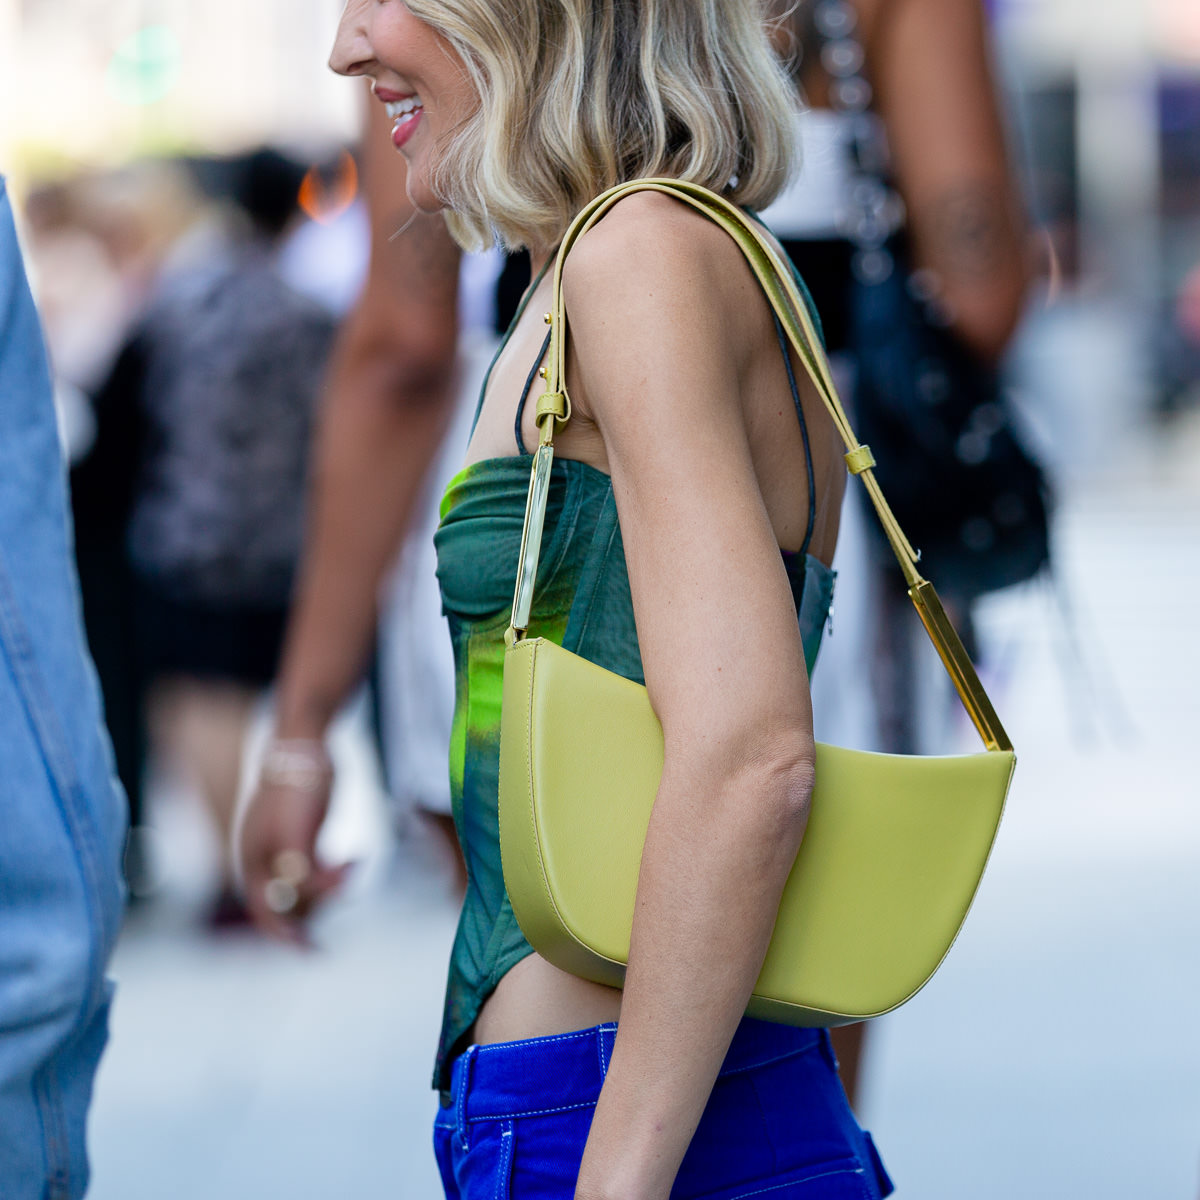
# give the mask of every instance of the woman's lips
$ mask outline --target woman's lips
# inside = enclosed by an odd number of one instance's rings
[[[401,148],[411,137],[415,131],[423,111],[423,107],[416,93],[403,94],[377,89],[376,94],[385,104],[389,116],[393,120],[392,139],[397,149]]]
[[[391,135],[394,146],[399,149],[405,145],[415,132],[423,113],[423,109],[418,107],[411,112],[398,118],[393,126]]]

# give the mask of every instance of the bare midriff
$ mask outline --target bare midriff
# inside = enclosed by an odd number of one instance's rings
[[[480,1011],[475,1024],[473,1039],[478,1045],[555,1035],[619,1020],[622,991],[575,977],[555,967],[535,952],[523,959],[507,972]]]

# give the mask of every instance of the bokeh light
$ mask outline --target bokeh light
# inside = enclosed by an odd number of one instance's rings
[[[353,202],[358,192],[358,171],[356,162],[350,153],[343,151],[338,157],[331,170],[314,165],[307,172],[301,182],[298,199],[299,206],[310,218],[322,224],[331,223],[344,213]]]
[[[109,93],[119,102],[134,107],[150,105],[164,98],[176,85],[179,79],[182,51],[178,37],[170,27],[163,25],[150,25],[142,28],[124,40],[115,51],[107,69],[106,82]]]

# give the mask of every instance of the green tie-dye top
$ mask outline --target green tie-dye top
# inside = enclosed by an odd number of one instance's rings
[[[450,777],[454,819],[467,866],[468,886],[451,957],[435,1085],[446,1089],[448,1064],[463,1047],[483,1003],[507,971],[532,950],[516,923],[503,881],[498,834],[498,782],[504,634],[509,620],[532,458],[527,455],[481,461],[460,472],[447,487],[435,540],[443,605],[449,620],[456,665],[456,700],[450,752]],[[555,459],[550,490],[545,535],[529,635],[545,637],[607,669],[644,683],[619,524],[609,476],[577,460]],[[783,555],[796,602],[808,666],[812,671],[832,597],[833,571],[811,556]]]
[[[449,620],[456,667],[456,697],[450,749],[450,775],[453,815],[468,874],[467,890],[452,951],[434,1085],[446,1092],[452,1059],[465,1048],[480,1008],[505,974],[533,950],[518,928],[503,881],[498,830],[498,789],[504,636],[509,620],[533,456],[524,453],[472,463],[451,480],[444,495],[435,542],[443,608]],[[644,684],[620,526],[609,475],[578,460],[556,458],[553,464],[544,535],[529,636],[547,638],[613,672]],[[781,551],[795,602],[809,673],[813,670],[832,600],[834,572],[803,551]],[[793,395],[802,424],[804,420],[793,380]],[[788,353],[781,329],[777,328],[785,361]]]

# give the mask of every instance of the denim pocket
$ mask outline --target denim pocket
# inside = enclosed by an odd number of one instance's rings
[[[510,1194],[515,1140],[514,1123],[510,1119],[472,1123],[466,1141],[450,1128],[435,1123],[435,1149],[446,1195],[451,1200],[509,1200]]]
[[[443,1106],[435,1119],[433,1130],[433,1148],[445,1196],[449,1200],[458,1200],[459,1195],[454,1173],[455,1130],[452,1107]]]
[[[871,1163],[874,1170],[881,1197],[888,1197],[894,1192],[895,1187],[885,1167],[869,1132],[863,1131]]]

